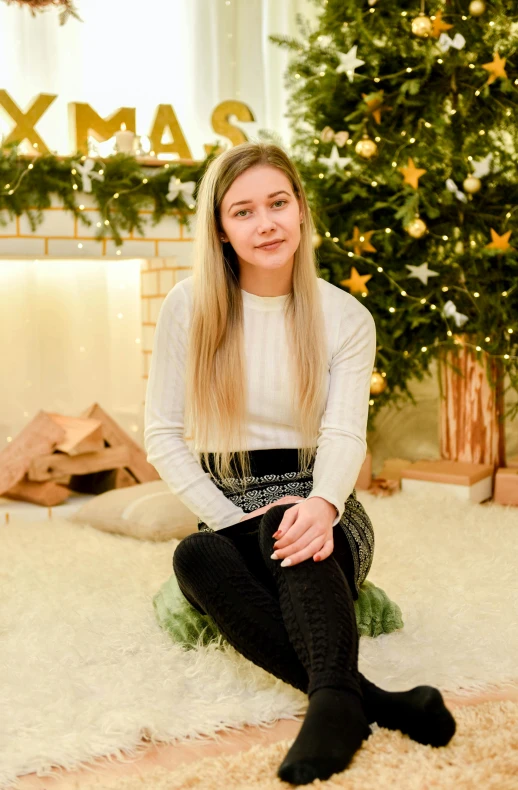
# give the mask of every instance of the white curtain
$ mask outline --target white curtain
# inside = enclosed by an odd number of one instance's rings
[[[204,157],[204,145],[217,139],[210,125],[211,110],[223,100],[239,99],[251,106],[257,122],[245,127],[250,137],[261,127],[276,131],[288,145],[289,135],[284,78],[288,54],[267,40],[270,33],[296,35],[295,13],[301,12],[307,18],[315,18],[315,6],[308,0],[212,0],[149,0],[145,3],[121,3],[102,0],[76,0],[83,23],[71,18],[61,27],[54,9],[32,16],[27,8],[0,3],[0,89],[5,89],[23,111],[40,92],[59,96],[35,126],[50,150],[69,154],[67,102],[87,102],[104,118],[123,105],[137,108],[137,134],[148,134],[157,104],[172,103],[194,158]],[[40,409],[77,415],[95,400],[141,442],[143,392],[140,311],[140,261],[10,261],[0,259],[0,346],[2,353],[2,385],[0,389],[0,447],[17,435]],[[0,138],[12,129],[12,120],[0,111]]]

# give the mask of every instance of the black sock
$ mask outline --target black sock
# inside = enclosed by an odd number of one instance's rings
[[[278,770],[277,774],[281,779],[296,784],[307,784],[317,779],[325,780],[335,773],[343,771],[351,761],[355,753],[371,733],[364,710],[361,698],[353,692],[347,690],[324,687],[314,691],[309,698],[309,705],[300,731]]]
[[[424,685],[402,692],[389,692],[369,684],[368,694],[362,687],[368,722],[375,721],[379,726],[394,730],[398,729],[419,743],[437,747],[444,746],[451,740],[456,730],[455,720],[446,706],[439,690],[431,686]]]

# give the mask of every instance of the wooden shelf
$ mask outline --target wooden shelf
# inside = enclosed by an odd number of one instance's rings
[[[167,164],[170,165],[200,165],[202,160],[185,159],[163,160],[153,157],[142,157],[136,156],[135,158],[138,163],[144,167],[163,167]],[[20,154],[18,158],[33,161],[44,155],[38,153],[30,154]],[[102,157],[89,156],[87,157],[95,161],[104,162],[116,154],[113,154],[108,156]],[[73,155],[55,155],[56,159],[63,161],[70,158]]]

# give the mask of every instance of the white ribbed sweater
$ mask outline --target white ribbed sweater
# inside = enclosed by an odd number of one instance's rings
[[[367,452],[366,434],[371,378],[376,352],[376,330],[372,313],[353,296],[323,279],[318,277],[325,321],[328,353],[327,401],[315,445],[317,449],[313,471],[313,486],[309,497],[318,496],[332,503],[338,510],[333,526],[341,519],[347,499],[354,487]],[[148,459],[174,494],[208,526],[216,530],[238,523],[245,513],[221,492],[200,465],[184,438],[184,371],[187,334],[192,306],[192,275],[176,284],[165,298],[158,316],[146,394],[144,442]],[[284,304],[288,296],[261,297],[241,289],[244,309],[244,339],[246,359],[248,403],[247,428],[249,449],[296,448],[302,446],[302,436],[295,428],[290,414],[287,346],[284,321]],[[219,449],[209,446],[208,451]]]

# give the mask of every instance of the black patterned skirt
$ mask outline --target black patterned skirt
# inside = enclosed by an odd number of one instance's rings
[[[305,498],[310,494],[313,487],[313,478],[311,472],[303,474],[299,471],[297,447],[249,451],[251,474],[246,480],[246,490],[240,493],[230,491],[221,480],[211,479],[230,501],[248,513],[271,503],[285,496],[300,496]],[[360,586],[365,580],[371,568],[375,543],[372,523],[363,506],[358,500],[354,489],[345,503],[345,507],[341,520],[334,527],[335,544],[338,537],[336,530],[340,529],[347,540],[339,543],[348,546],[352,560],[354,586],[353,597],[357,599]],[[215,531],[202,521],[198,520],[198,531]],[[210,468],[214,476],[213,455],[209,454]],[[204,471],[210,471],[201,459]],[[242,522],[243,526],[247,525],[248,521]],[[237,477],[234,482],[239,482]]]

